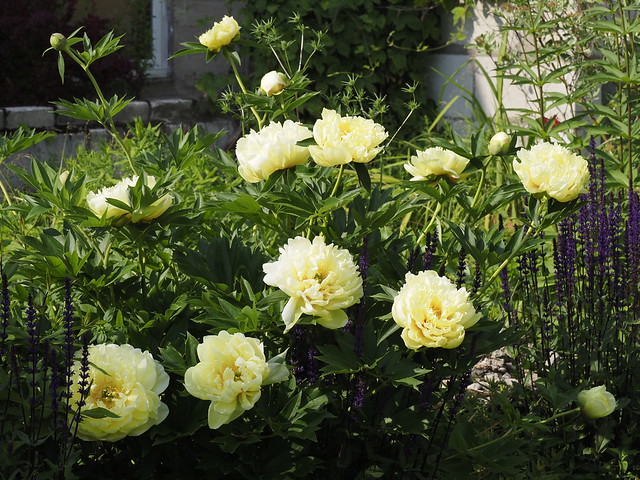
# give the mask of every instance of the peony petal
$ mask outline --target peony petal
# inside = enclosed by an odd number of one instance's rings
[[[352,161],[352,158],[348,150],[340,147],[327,147],[323,149],[316,146],[310,146],[309,151],[315,163],[321,166],[328,167],[346,164]]]
[[[232,414],[226,413],[220,413],[215,409],[216,403],[212,402],[209,407],[208,412],[208,426],[212,429],[216,429],[225,424],[229,422]]]
[[[302,298],[296,296],[290,298],[282,312],[282,316],[285,324],[285,328],[284,333],[287,333],[297,322],[302,314],[302,310],[301,309],[304,302]]]
[[[332,311],[328,311],[326,315],[319,316],[317,320],[318,323],[323,326],[330,329],[337,329],[345,326],[348,321],[348,317],[344,310],[334,310]]]

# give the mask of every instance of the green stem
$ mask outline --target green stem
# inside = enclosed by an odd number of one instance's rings
[[[501,128],[508,125],[508,117],[503,103],[504,83],[504,77],[498,74],[497,78],[496,91],[498,110],[499,124]],[[502,40],[498,55],[498,64],[502,64],[506,54],[508,42],[508,30],[504,30],[502,34]]]
[[[426,236],[426,235],[430,230],[442,207],[442,203],[438,203],[436,208],[432,215],[431,219],[429,223],[423,230],[416,242],[417,246],[418,244],[419,246]]]
[[[632,154],[633,148],[632,125],[632,116],[630,100],[632,96],[632,87],[631,82],[627,82],[627,98],[625,103],[627,111],[627,132],[628,164],[628,175],[630,188],[633,186],[633,175]],[[625,59],[625,72],[628,78],[632,76],[630,59],[629,45],[633,45],[633,37],[628,33],[625,18],[625,2],[621,1],[619,4],[622,31],[623,31],[622,45],[624,49]],[[629,37],[629,43],[627,40],[625,37]]]
[[[340,167],[338,175],[336,181],[330,194],[330,197],[334,197],[337,192],[338,187],[342,178],[344,169],[344,165],[343,163]]]
[[[147,295],[146,272],[146,266],[144,254],[144,250],[141,244],[139,244],[139,250],[138,252],[140,268],[141,280],[141,288],[143,303],[146,304],[147,302]]]
[[[0,189],[2,190],[3,194],[9,205],[12,205],[8,192],[3,182],[1,180],[0,183]]]
[[[481,175],[479,183],[475,194],[471,205],[472,210],[475,206],[478,200],[481,190],[484,185],[485,178],[486,172],[484,167],[481,171]]]
[[[536,72],[536,78],[532,80],[540,115],[540,123],[543,133],[544,138],[547,139],[548,135],[545,128],[545,112],[544,89],[544,84],[542,80],[542,76],[540,52],[540,38],[538,33],[540,26],[540,13],[537,8],[528,1],[528,27],[527,36],[532,39],[534,57],[534,64]],[[533,18],[533,12],[536,12],[536,18]]]
[[[78,57],[75,51],[68,47],[65,50],[68,54],[83,70],[92,84],[104,109],[106,120],[100,122],[104,127],[108,129],[116,142],[120,147],[124,153],[129,163],[131,169],[134,174],[137,174],[131,155],[128,148],[118,133],[114,123],[108,103],[105,98],[99,85],[89,69],[89,65],[85,64],[82,59]]]
[[[243,94],[247,94],[248,92],[241,78],[235,62],[232,56],[225,51],[225,57],[228,61],[232,69],[237,82]],[[262,129],[263,122],[258,113],[254,107],[250,107],[250,109],[257,121],[258,125],[258,130]]]
[[[525,232],[523,236],[519,242],[515,245],[513,250],[509,255],[494,272],[487,282],[486,280],[484,285],[478,294],[479,298],[497,277],[508,265],[511,261],[519,252],[521,247],[524,243],[527,237],[529,236],[533,229],[531,226]]]

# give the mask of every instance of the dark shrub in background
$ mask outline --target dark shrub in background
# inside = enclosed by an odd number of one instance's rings
[[[90,14],[79,20],[74,20],[78,0],[16,0],[0,2],[0,106],[43,105],[62,97],[66,98],[92,96],[92,88],[85,75],[74,65],[66,61],[65,85],[61,84],[57,69],[57,55],[49,53],[42,57],[42,52],[49,47],[49,38],[52,33],[59,32],[67,35],[80,26],[84,26],[84,30],[92,39],[99,38],[112,29],[107,20]],[[141,62],[135,61],[121,51],[98,61],[91,67],[93,73],[108,95],[115,93],[135,95],[142,86],[144,74]]]

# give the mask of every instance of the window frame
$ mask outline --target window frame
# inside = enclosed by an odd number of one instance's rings
[[[146,73],[149,78],[166,78],[170,76],[171,70],[168,60],[169,54],[169,21],[168,0],[151,0],[151,21],[152,43],[152,56],[150,66]]]

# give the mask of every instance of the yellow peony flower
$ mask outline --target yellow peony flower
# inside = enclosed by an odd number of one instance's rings
[[[160,399],[160,394],[168,387],[169,377],[161,366],[148,351],[142,351],[129,345],[102,344],[89,346],[89,375],[88,382],[90,389],[81,412],[97,408],[104,408],[115,414],[120,418],[101,418],[83,417],[78,426],[78,436],[84,440],[116,441],[128,436],[137,436],[145,432],[151,427],[162,422],[168,416],[168,408]],[[80,401],[79,385],[81,366],[80,361],[76,361],[74,367],[73,393],[72,402]]]
[[[107,218],[122,217],[125,219],[130,219],[133,223],[144,222],[148,222],[162,215],[173,204],[173,198],[170,194],[165,195],[149,205],[136,209],[131,213],[124,209],[108,203],[107,199],[115,199],[131,207],[130,188],[137,184],[139,178],[137,175],[122,180],[112,187],[105,187],[96,193],[92,192],[88,193],[86,198],[89,209],[97,216],[101,218]],[[145,176],[145,185],[151,190],[155,185],[157,180],[152,176]]]
[[[275,71],[270,71],[262,77],[260,84],[260,90],[264,95],[269,96],[277,95],[282,92],[285,87],[287,83],[287,77],[282,73]]]
[[[344,309],[357,303],[363,295],[362,279],[350,253],[332,244],[326,245],[323,237],[315,237],[313,242],[299,236],[289,240],[287,244],[280,249],[280,255],[277,261],[264,264],[263,268],[265,273],[264,282],[269,285],[277,287],[291,297],[283,310],[282,315],[285,325],[285,333],[295,325],[303,313],[316,317],[319,324],[332,329],[343,327],[348,319]]]
[[[588,162],[582,157],[557,144],[539,143],[528,150],[519,150],[516,155],[520,161],[514,160],[513,165],[514,170],[520,179],[525,189],[532,194],[545,194],[561,202],[567,202],[575,199],[582,193],[586,193],[586,186],[589,179]]]
[[[343,117],[333,110],[323,109],[322,118],[316,121],[313,128],[313,136],[317,144],[309,147],[309,151],[315,162],[321,166],[332,166],[346,164],[351,162],[366,163],[371,161],[382,149],[379,145],[387,138],[388,134],[382,126],[369,119],[359,117],[347,116]]]
[[[414,350],[424,347],[432,348],[439,347],[450,349],[459,346],[463,341],[465,334],[465,329],[475,325],[482,315],[476,312],[473,305],[468,299],[468,294],[465,288],[458,289],[448,278],[439,276],[435,271],[422,271],[416,275],[411,273],[406,274],[405,283],[394,300],[392,307],[392,316],[395,321],[403,330],[401,335],[407,347]]]
[[[185,371],[184,385],[187,391],[197,398],[211,401],[208,413],[208,424],[211,429],[216,429],[240,416],[245,411],[251,409],[261,396],[261,387],[269,372],[269,367],[265,359],[262,343],[254,338],[246,337],[241,333],[230,334],[223,330],[217,335],[205,336],[197,348],[199,363]]]
[[[490,154],[496,156],[503,155],[507,153],[511,142],[511,137],[506,133],[501,131],[492,136],[488,146],[488,150]]]
[[[234,18],[229,16],[224,16],[220,22],[215,22],[212,28],[200,35],[199,42],[213,52],[218,52],[222,47],[231,43],[234,38],[239,35],[240,27]]]
[[[96,193],[92,192],[88,193],[86,198],[89,209],[98,217],[104,217],[108,218],[117,217],[129,214],[126,210],[107,203],[107,198],[115,199],[128,205],[130,204],[129,187],[135,185],[134,177],[137,182],[136,176],[119,182],[115,185],[111,187],[105,187]]]
[[[615,397],[609,392],[607,392],[605,386],[598,386],[587,390],[581,391],[578,395],[577,401],[584,415],[592,419],[601,418],[609,415],[615,410],[617,403]]]
[[[462,173],[470,160],[451,151],[438,147],[433,147],[422,151],[417,151],[415,155],[410,158],[410,162],[404,165],[405,170],[413,176],[412,181],[432,180],[437,177],[445,175],[455,181],[462,178]]]
[[[283,124],[274,121],[258,132],[252,130],[249,134],[238,140],[236,147],[236,154],[239,164],[239,173],[248,182],[255,183],[266,179],[275,171],[289,168],[306,162],[309,156],[308,147],[297,146],[297,142],[310,138],[312,134],[310,130],[302,125],[287,119]]]

